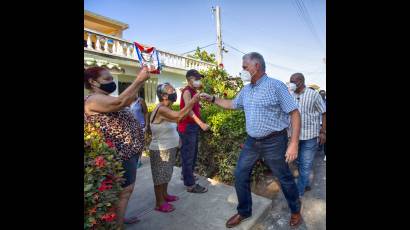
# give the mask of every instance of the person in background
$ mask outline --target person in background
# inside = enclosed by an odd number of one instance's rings
[[[170,212],[176,209],[169,203],[179,199],[177,196],[169,195],[167,189],[173,173],[173,168],[175,164],[176,153],[180,143],[180,138],[177,129],[177,122],[181,121],[190,112],[193,107],[200,99],[199,95],[195,95],[187,102],[185,107],[179,111],[172,111],[171,106],[177,99],[177,95],[173,86],[168,83],[158,85],[157,90],[157,95],[160,103],[156,107],[151,114],[150,123],[152,135],[152,140],[149,147],[150,151],[150,158],[152,175],[156,200],[156,205],[155,210],[162,212]]]
[[[139,121],[141,125],[141,127],[145,127],[143,129],[144,134],[149,131],[149,120],[148,109],[144,99],[142,97],[138,96],[135,101],[131,104],[130,108],[132,113],[137,121]],[[137,166],[138,168],[142,166],[141,157],[141,155],[139,160],[138,158],[138,162]]]
[[[295,181],[288,164],[297,158],[300,127],[300,114],[296,103],[284,83],[267,75],[265,62],[263,56],[255,52],[251,52],[243,56],[242,71],[240,75],[244,82],[250,81],[251,82],[243,87],[234,100],[228,100],[219,98],[203,93],[200,95],[208,101],[226,109],[242,109],[245,113],[246,127],[247,137],[243,148],[240,153],[235,172],[235,188],[238,199],[237,214],[233,215],[226,223],[226,228],[231,228],[238,225],[243,221],[251,217],[252,213],[252,200],[250,184],[250,177],[255,163],[258,159],[263,158],[265,163],[279,180],[281,188],[286,199],[291,212],[289,223],[290,227],[297,227],[302,223],[301,208],[301,202]],[[292,134],[288,145],[287,129],[290,123],[292,124]]]
[[[180,148],[182,167],[182,174],[183,180],[188,192],[197,193],[202,193],[207,192],[207,188],[200,185],[195,182],[194,171],[198,153],[198,147],[199,131],[200,127],[204,131],[209,130],[209,126],[201,120],[199,102],[197,102],[189,112],[188,116],[178,123],[178,131],[180,135],[182,143],[181,150]],[[188,101],[197,94],[197,89],[201,87],[201,79],[203,76],[196,69],[192,69],[186,72],[186,77],[188,84],[182,91],[182,94],[180,104],[180,109],[183,109]]]
[[[299,109],[301,116],[301,130],[299,140],[299,152],[297,160],[299,175],[298,181],[297,183],[300,197],[302,197],[305,191],[311,190],[309,183],[309,178],[311,171],[315,154],[318,150],[318,144],[324,144],[326,140],[326,109],[323,100],[317,91],[306,87],[304,75],[300,73],[295,73],[290,78],[290,83],[296,85],[296,88],[293,93],[293,96],[298,104]],[[320,125],[320,117],[322,117],[323,125]]]
[[[89,90],[90,94],[85,98],[84,107],[85,124],[92,124],[99,123],[101,131],[106,139],[112,142],[121,161],[123,167],[125,171],[123,175],[124,181],[122,185],[123,189],[119,195],[119,202],[116,207],[117,211],[117,221],[120,229],[122,229],[124,223],[135,223],[139,221],[136,217],[128,219],[124,219],[126,208],[130,197],[133,191],[136,177],[137,166],[137,160],[141,154],[144,146],[144,140],[142,128],[127,108],[135,99],[140,88],[144,83],[150,77],[148,68],[144,66],[131,85],[124,90],[118,97],[110,96],[111,93],[115,91],[117,86],[111,74],[108,70],[101,67],[92,67],[84,71],[84,82],[85,88]]]
[[[324,90],[320,90],[320,92],[319,93],[322,98],[324,102],[326,108],[326,91]],[[324,161],[326,161],[326,143],[322,144],[324,145],[320,145],[322,151],[323,148],[324,156],[325,154]],[[321,120],[321,127],[322,125],[322,118]]]

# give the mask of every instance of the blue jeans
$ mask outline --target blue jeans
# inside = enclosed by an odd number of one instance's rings
[[[297,183],[298,188],[300,197],[301,196],[303,196],[306,187],[310,185],[309,179],[310,171],[311,173],[314,158],[319,146],[318,142],[318,138],[312,138],[314,139],[304,140],[300,140],[299,143],[299,152],[297,160],[299,175]]]
[[[240,154],[235,172],[235,187],[239,203],[237,207],[237,210],[240,215],[244,217],[248,217],[252,215],[252,202],[250,184],[250,178],[253,167],[255,163],[258,159],[263,158],[265,163],[271,170],[273,174],[279,179],[282,190],[292,213],[296,213],[300,211],[300,202],[297,187],[292,174],[287,163],[285,161],[285,154],[287,147],[287,140],[288,142],[287,133],[261,140],[257,140],[249,136],[247,138],[243,149]]]
[[[180,132],[179,133],[182,143],[180,154],[181,152],[182,173],[183,177],[185,186],[191,186],[195,184],[194,173],[195,166],[197,158],[198,152],[198,147],[199,127],[197,124],[188,124],[184,133]]]

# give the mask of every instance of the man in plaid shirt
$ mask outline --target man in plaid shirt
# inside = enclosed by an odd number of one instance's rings
[[[250,184],[250,177],[254,164],[258,159],[263,158],[265,163],[278,178],[289,207],[291,211],[290,226],[295,227],[299,225],[302,221],[300,212],[301,206],[297,187],[292,174],[287,163],[297,158],[300,127],[300,115],[297,104],[293,99],[286,86],[283,82],[267,76],[265,72],[265,63],[263,57],[258,53],[253,52],[243,56],[243,70],[241,73],[241,77],[244,82],[250,81],[250,84],[245,85],[234,100],[227,100],[219,98],[203,93],[201,97],[225,109],[242,109],[245,113],[247,138],[238,160],[235,172],[235,187],[238,199],[237,213],[227,221],[226,227],[230,228],[238,225],[244,220],[248,218],[252,215],[252,202]],[[292,124],[292,135],[288,146],[287,130],[290,121]]]

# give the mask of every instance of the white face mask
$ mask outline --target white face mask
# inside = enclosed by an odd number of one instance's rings
[[[193,85],[196,89],[197,88],[201,86],[201,80],[195,80],[193,81]]]
[[[245,70],[242,70],[239,74],[240,77],[244,84],[250,82],[252,77],[249,71]]]
[[[288,86],[290,91],[293,92],[295,91],[297,87],[296,84],[292,83],[288,83],[290,84]]]

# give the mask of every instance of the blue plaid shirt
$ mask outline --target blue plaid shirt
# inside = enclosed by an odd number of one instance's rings
[[[289,92],[287,86],[282,82],[276,79],[269,78],[266,74],[254,84],[251,83],[245,86],[239,93],[233,101],[233,109],[243,109],[245,113],[246,125],[246,130],[249,136],[256,138],[264,137],[275,131],[280,131],[289,127],[289,113],[294,110],[298,109],[298,106]]]

